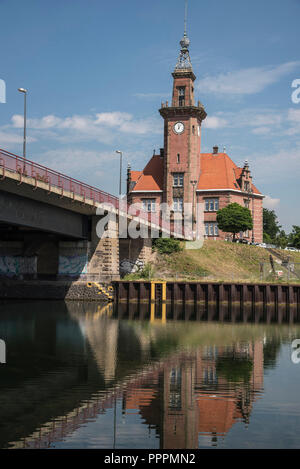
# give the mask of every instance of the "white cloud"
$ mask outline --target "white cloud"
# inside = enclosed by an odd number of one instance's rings
[[[7,145],[22,144],[23,142],[23,134],[17,134],[1,130],[0,131],[0,147],[4,147],[2,146]],[[27,138],[27,142],[34,142],[35,138],[28,136]]]
[[[277,129],[284,121],[284,113],[280,111],[280,113],[273,109],[262,109],[246,108],[236,112],[219,112],[214,115],[208,117],[203,121],[203,126],[208,129],[218,129],[226,127],[232,129],[246,127],[255,134],[264,134],[268,133],[272,130]]]
[[[264,208],[273,209],[279,206],[280,202],[280,199],[278,198],[273,198],[267,195],[266,195],[263,201],[263,204]]]
[[[47,129],[55,127],[58,127],[59,125],[62,121],[63,120],[53,115],[47,115],[49,116],[45,116],[40,119],[27,119],[26,123],[28,128],[37,129]],[[12,119],[12,126],[16,128],[23,128],[24,124],[24,119],[22,115],[13,115],[11,121]]]
[[[45,166],[50,167],[62,173],[69,175],[76,175],[76,177],[85,173],[100,176],[103,172],[103,164],[108,163],[117,158],[113,152],[101,152],[90,150],[84,150],[77,148],[63,148],[61,149],[49,150],[40,155],[39,163]]]
[[[261,92],[268,86],[279,81],[283,76],[293,71],[300,65],[300,61],[295,61],[293,62],[288,62],[277,66],[259,67],[255,67],[232,71],[215,76],[208,76],[198,81],[197,88],[202,93],[210,93],[228,95],[249,95]]]
[[[271,132],[271,128],[269,127],[264,126],[262,127],[254,128],[252,131],[253,134],[258,135],[265,135],[270,133]]]
[[[116,111],[116,112],[97,113],[90,115],[75,115],[62,118],[53,115],[49,115],[39,118],[27,119],[27,127],[36,133],[41,139],[43,136],[43,132],[48,132],[44,134],[45,138],[50,137],[49,132],[52,132],[51,137],[64,143],[85,140],[94,140],[104,143],[111,143],[115,140],[117,135],[127,134],[132,136],[159,133],[162,127],[158,123],[158,119],[151,118],[135,119],[133,115],[125,112]],[[16,128],[23,128],[23,116],[19,115],[13,115],[11,121],[11,127]]]
[[[226,127],[228,124],[227,120],[223,118],[216,116],[209,116],[204,120],[203,125],[204,127],[210,129],[214,129]]]
[[[296,109],[292,108],[293,109],[289,109],[288,114],[288,120],[295,123],[300,123],[300,109]]]
[[[293,149],[289,148],[275,152],[271,148],[270,153],[260,153],[259,151],[254,155],[248,156],[247,158],[251,163],[251,168],[256,181],[260,183],[268,183],[286,182],[295,179],[296,175],[300,173],[300,147],[295,146]]]
[[[291,108],[293,109],[289,109],[287,116],[287,120],[290,124],[290,126],[285,133],[290,136],[299,135],[300,135],[300,109],[295,109]]]

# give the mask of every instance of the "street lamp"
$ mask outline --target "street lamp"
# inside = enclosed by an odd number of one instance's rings
[[[23,88],[18,88],[18,91],[24,94],[24,127],[23,146],[23,155],[24,161],[26,158],[26,116],[27,108],[26,110],[27,105],[26,101],[27,95],[27,89]],[[25,168],[25,160],[24,162],[24,170]]]
[[[122,189],[122,155],[123,155],[122,151],[117,150],[116,153],[120,154],[120,171],[119,188],[119,195],[121,199]]]
[[[254,235],[254,202],[253,189],[249,188],[247,191],[248,195],[248,201],[250,205],[250,196],[251,194],[252,202],[252,220],[253,224],[252,233],[252,238],[251,242],[253,243],[255,242]]]
[[[195,240],[195,225],[196,221],[195,212],[195,189],[197,182],[197,180],[191,180],[190,183],[191,183],[193,187],[193,191],[192,208],[192,227],[193,237]]]

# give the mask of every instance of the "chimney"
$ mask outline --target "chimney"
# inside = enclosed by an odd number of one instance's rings
[[[214,146],[213,149],[213,154],[218,154],[218,146]]]
[[[160,157],[162,157],[163,159],[164,155],[164,148],[160,148]]]

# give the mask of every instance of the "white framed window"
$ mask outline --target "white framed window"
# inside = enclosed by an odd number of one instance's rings
[[[183,198],[179,197],[175,197],[174,199],[173,197],[173,208],[174,212],[182,212],[183,210]]]
[[[218,211],[219,209],[219,199],[217,198],[206,198],[205,201],[205,211]]]
[[[219,235],[219,231],[218,226],[216,222],[205,222],[205,235],[208,236],[217,236]]]
[[[173,173],[173,187],[183,187],[184,177],[184,173]]]
[[[143,210],[149,212],[155,212],[156,210],[156,199],[144,199],[142,200],[143,206]]]

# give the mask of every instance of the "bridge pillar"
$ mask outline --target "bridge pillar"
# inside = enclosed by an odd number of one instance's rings
[[[89,244],[88,258],[87,277],[88,281],[94,281],[98,282],[104,281],[119,280],[119,247],[118,228],[118,224],[114,217],[111,218],[108,223],[108,227],[109,237],[105,237],[99,238],[96,231],[97,223],[100,221],[101,217],[97,216],[92,216],[91,236],[91,240]]]
[[[149,236],[148,238],[140,238],[134,239],[128,238],[124,239],[120,238],[120,274],[123,275],[130,273],[136,272],[140,270],[151,260],[152,250],[152,240]]]

